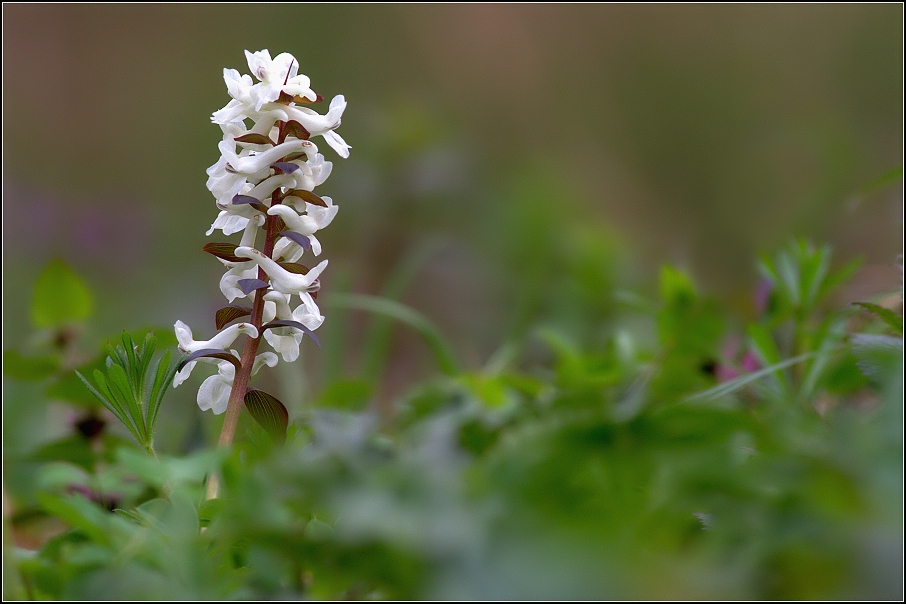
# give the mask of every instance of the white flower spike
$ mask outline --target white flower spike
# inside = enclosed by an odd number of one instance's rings
[[[218,160],[207,169],[207,185],[220,212],[206,234],[222,231],[224,237],[242,233],[238,243],[218,242],[204,246],[227,268],[219,286],[230,305],[219,310],[215,318],[219,332],[209,340],[194,340],[191,329],[180,320],[174,324],[180,351],[187,355],[201,354],[184,365],[173,380],[176,386],[186,379],[198,361],[217,365],[217,373],[205,379],[196,396],[200,409],[225,414],[221,443],[230,443],[250,378],[263,366],[275,367],[281,355],[284,362],[294,362],[300,355],[300,344],[306,334],[317,340],[313,333],[324,321],[311,293],[320,290],[319,276],[329,263],[325,260],[303,274],[297,262],[307,249],[320,256],[321,244],[313,234],[331,224],[339,209],[330,198],[312,193],[331,175],[332,167],[310,139],[320,135],[339,157],[348,158],[350,146],[336,133],[348,103],[343,95],[333,96],[325,115],[311,109],[324,98],[313,91],[308,76],[299,73],[299,62],[287,52],[271,57],[269,50],[245,53],[250,75],[227,67],[222,74],[231,101],[210,118],[222,128]],[[272,396],[258,393],[246,407],[253,416],[270,417],[262,425],[273,429],[272,417],[286,417],[285,407]],[[226,350],[240,334],[248,334],[242,354]],[[275,352],[257,353],[260,342],[266,342]],[[301,303],[291,308],[292,296],[298,296]],[[239,318],[244,322],[228,325]]]

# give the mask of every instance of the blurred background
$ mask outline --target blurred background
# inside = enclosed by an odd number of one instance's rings
[[[343,93],[349,104],[339,133],[353,146],[348,161],[321,145],[335,170],[318,192],[332,197],[342,210],[321,238],[330,266],[323,279],[324,349],[306,348],[303,374],[283,374],[284,391],[315,393],[326,380],[357,376],[367,362],[360,350],[368,318],[328,307],[331,291],[392,295],[427,315],[449,337],[466,368],[482,366],[502,342],[517,338],[540,321],[583,332],[591,324],[607,329],[609,291],[653,291],[657,266],[668,261],[690,270],[704,288],[744,314],[757,279],[754,258],[798,234],[832,244],[839,262],[862,254],[866,261],[854,285],[864,297],[895,285],[902,233],[902,186],[871,189],[871,184],[902,164],[903,21],[901,5],[564,6],[48,5],[4,5],[3,267],[4,349],[30,337],[28,303],[36,276],[51,259],[60,256],[91,284],[97,311],[84,336],[89,349],[123,329],[188,322],[199,338],[213,335],[213,312],[224,303],[218,287],[223,267],[200,249],[216,213],[204,170],[217,160],[220,131],[208,118],[229,101],[221,75],[225,66],[248,72],[243,50],[293,53],[316,91],[328,99]],[[401,328],[393,331],[383,387],[387,397],[434,370],[418,337]],[[193,388],[176,391],[190,413]]]

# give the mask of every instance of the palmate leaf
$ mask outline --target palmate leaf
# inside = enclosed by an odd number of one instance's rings
[[[143,445],[148,443],[148,435],[144,423],[144,417],[140,406],[134,394],[132,385],[125,369],[117,364],[113,364],[108,369],[108,377],[110,388],[114,395],[121,397],[135,425],[140,436],[139,440]]]
[[[153,455],[153,434],[158,411],[163,397],[177,370],[170,362],[172,355],[168,349],[158,360],[154,359],[158,338],[151,332],[146,333],[141,346],[136,346],[131,335],[124,332],[119,343],[115,346],[108,344],[105,349],[108,355],[106,376],[99,368],[94,370],[95,385],[91,384],[79,371],[74,372],[93,395],[121,422],[127,427],[141,446]]]
[[[97,389],[76,369],[75,373],[88,389],[115,417],[128,428],[135,433],[130,424],[121,411],[118,406],[111,402],[113,396],[108,393],[103,394]],[[104,378],[100,371],[96,370],[95,378],[99,385]],[[100,374],[99,378],[97,374]]]
[[[154,377],[148,401],[148,413],[147,424],[150,434],[153,434],[158,412],[162,402],[163,397],[177,372],[177,368],[175,364],[171,366],[171,351],[167,350],[158,362],[156,370],[151,372]]]
[[[264,391],[254,388],[249,388],[244,398],[246,406],[254,420],[280,444],[285,443],[288,423],[288,412],[282,402]]]

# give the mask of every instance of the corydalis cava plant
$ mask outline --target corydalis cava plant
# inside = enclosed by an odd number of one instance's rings
[[[226,236],[242,233],[239,243],[222,241],[206,244],[203,249],[218,258],[227,268],[219,286],[229,304],[215,313],[216,334],[208,340],[196,340],[190,327],[180,320],[174,325],[180,351],[185,354],[173,382],[176,387],[186,380],[199,361],[216,365],[217,373],[204,381],[196,395],[199,406],[216,414],[226,413],[219,444],[231,444],[243,402],[255,420],[279,441],[284,440],[289,416],[285,406],[273,396],[249,387],[249,380],[263,366],[275,367],[281,357],[286,362],[296,361],[304,334],[317,341],[314,332],[324,320],[315,301],[320,285],[318,278],[327,265],[326,259],[310,268],[301,262],[308,256],[320,256],[322,249],[315,233],[330,224],[338,210],[329,197],[321,197],[312,192],[328,178],[332,167],[311,139],[321,137],[342,158],[348,157],[349,147],[336,132],[346,105],[343,95],[334,97],[325,116],[305,106],[324,100],[311,89],[309,77],[298,73],[298,64],[293,56],[284,52],[271,59],[268,50],[245,54],[254,79],[233,69],[224,69],[224,78],[231,101],[211,118],[223,130],[219,160],[207,170],[207,186],[215,198],[219,213],[207,234],[220,230]],[[230,348],[240,335],[247,336],[241,355]],[[258,352],[262,338],[274,351]]]

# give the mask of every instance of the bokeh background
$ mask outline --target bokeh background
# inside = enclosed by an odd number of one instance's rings
[[[340,133],[353,147],[348,161],[323,148],[335,171],[319,192],[332,197],[342,210],[321,238],[330,266],[323,280],[326,308],[331,292],[391,293],[437,322],[467,366],[478,367],[501,345],[541,321],[584,330],[596,316],[605,330],[612,290],[653,290],[657,266],[668,261],[689,269],[704,288],[744,314],[757,276],[754,258],[799,234],[832,244],[840,262],[861,254],[866,261],[854,285],[863,296],[892,288],[901,274],[894,266],[902,238],[902,186],[869,190],[872,182],[902,164],[903,8],[899,5],[566,6],[36,5],[3,5],[3,200],[4,348],[31,338],[27,304],[35,277],[51,258],[63,257],[95,290],[96,315],[83,335],[89,348],[123,329],[185,321],[206,337],[213,333],[213,313],[222,303],[219,262],[200,251],[216,213],[203,171],[217,159],[220,133],[208,117],[229,100],[221,77],[224,66],[247,72],[243,49],[293,53],[319,94],[345,94],[349,104]],[[283,389],[315,395],[326,379],[358,375],[364,362],[360,347],[367,318],[327,309],[323,350],[305,349],[304,374],[283,374]],[[403,329],[393,331],[391,357],[383,376],[385,399],[434,370],[418,337]],[[191,387],[180,393],[190,413]]]

